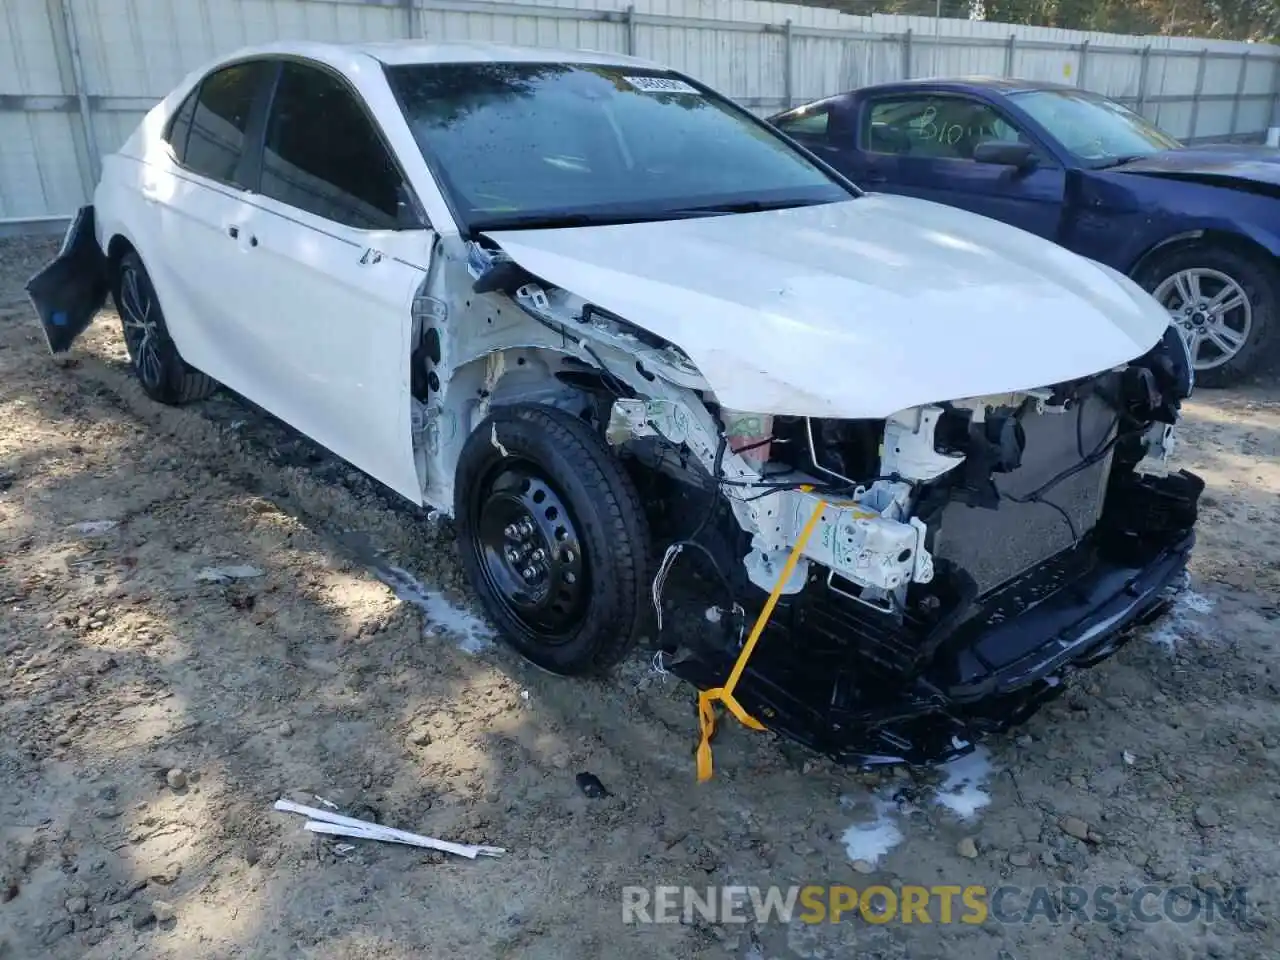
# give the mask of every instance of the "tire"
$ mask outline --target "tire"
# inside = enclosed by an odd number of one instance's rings
[[[527,404],[498,407],[465,442],[456,470],[455,517],[463,566],[485,609],[510,645],[529,661],[550,672],[566,676],[603,673],[620,661],[633,646],[644,615],[649,579],[649,529],[636,488],[621,464],[586,423],[561,409]]]
[[[144,392],[152,399],[168,405],[176,405],[206,399],[218,388],[217,382],[184,362],[170,335],[154,288],[139,256],[131,250],[123,256],[118,266],[112,291],[131,365]]]
[[[1187,335],[1194,334],[1203,342],[1194,344],[1196,384],[1211,387],[1224,387],[1239,383],[1272,355],[1280,325],[1280,272],[1261,258],[1232,247],[1195,245],[1181,247],[1159,257],[1140,271],[1137,281],[1166,306]],[[1188,313],[1183,290],[1179,289],[1178,278],[1189,272],[1204,274],[1201,302],[1211,303],[1213,295],[1226,289],[1223,278],[1244,293],[1245,305],[1218,316],[1196,310],[1194,303]],[[1231,336],[1231,341],[1222,341],[1236,350],[1231,354],[1208,336],[1211,330],[1220,337]],[[1233,340],[1242,335],[1244,340],[1236,347]]]

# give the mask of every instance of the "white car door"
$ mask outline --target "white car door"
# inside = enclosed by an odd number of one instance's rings
[[[252,398],[324,446],[416,503],[423,501],[412,448],[410,370],[413,299],[426,276],[434,239],[380,133],[355,92],[336,73],[297,61],[284,61],[266,124],[253,210],[239,229],[252,269],[237,296],[253,305],[239,317],[240,341],[253,353],[242,358],[244,366],[255,371]]]
[[[138,238],[141,254],[164,309],[167,325],[185,360],[231,388],[250,396],[254,394],[252,373],[239,362],[244,350],[238,336],[238,319],[249,306],[241,295],[245,272],[250,268],[246,234],[240,230],[253,208],[247,178],[252,151],[246,149],[265,106],[264,95],[275,63],[258,59],[235,64],[211,72],[186,99],[163,134],[170,155],[155,155],[141,168],[142,222],[147,223]]]

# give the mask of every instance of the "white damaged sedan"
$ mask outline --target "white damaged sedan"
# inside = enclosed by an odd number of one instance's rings
[[[846,762],[934,762],[967,750],[979,735],[1017,723],[1062,689],[1065,674],[1103,659],[1164,609],[1185,572],[1203,482],[1167,462],[1192,367],[1165,310],[1124,276],[1017,229],[943,205],[864,193],[795,143],[689,76],[622,56],[485,46],[282,43],[242,50],[188,76],[108,159],[92,202],[77,214],[58,257],[28,285],[53,352],[65,351],[111,295],[142,388],[165,404],[198,400],[225,384],[412,501],[453,516],[463,565],[488,613],[517,651],[548,670],[573,675],[613,666],[642,633],[654,636],[665,666],[706,691],[729,683],[741,708],[771,728]],[[673,570],[713,605],[693,628],[671,624]]]

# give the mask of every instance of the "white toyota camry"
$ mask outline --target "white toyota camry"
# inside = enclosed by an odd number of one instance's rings
[[[188,76],[106,162],[91,205],[78,212],[58,257],[28,285],[53,352],[65,351],[111,295],[141,387],[161,403],[195,402],[225,384],[411,500],[453,516],[464,567],[491,618],[520,653],[553,672],[582,673],[614,665],[641,633],[655,638],[666,666],[703,689],[728,687],[735,710],[842,760],[933,762],[969,748],[976,736],[1017,723],[1062,688],[1062,674],[1102,659],[1164,608],[1191,551],[1201,480],[1166,464],[1181,401],[1191,392],[1190,363],[1164,309],[1125,277],[1022,231],[945,206],[862,192],[807,151],[698,81],[653,63],[607,54],[464,45],[282,43],[242,50]],[[673,628],[668,590],[675,567],[713,603],[699,629]]]

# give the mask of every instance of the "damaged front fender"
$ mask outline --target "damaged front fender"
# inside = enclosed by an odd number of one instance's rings
[[[25,288],[38,315],[51,353],[58,354],[67,352],[76,338],[86,329],[105,302],[110,287],[108,261],[97,240],[93,205],[81,207],[72,220],[56,257],[28,281]]]

